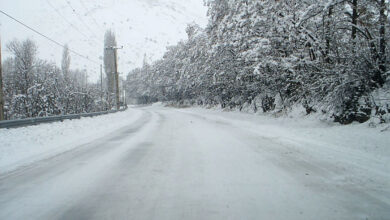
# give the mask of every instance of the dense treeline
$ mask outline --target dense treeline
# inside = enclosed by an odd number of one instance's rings
[[[237,0],[209,0],[205,2],[208,6],[209,23],[204,31],[195,24],[187,26],[188,40],[170,47],[162,59],[150,65],[145,62],[143,67],[132,71],[127,78],[127,94],[142,103],[157,101],[170,101],[204,105],[219,105],[226,108],[249,108],[255,111],[285,111],[295,106],[303,106],[307,113],[322,112],[340,123],[349,123],[353,121],[364,122],[374,115],[384,121],[389,120],[390,105],[389,84],[389,33],[388,2],[384,0],[267,0],[259,1]]]
[[[5,120],[33,117],[39,117],[63,114],[71,114],[91,112],[106,109],[109,105],[105,102],[99,86],[101,85],[88,83],[85,71],[75,70],[70,69],[70,61],[69,49],[65,47],[63,53],[61,68],[52,63],[42,60],[37,57],[37,45],[32,41],[28,39],[21,42],[17,40],[12,41],[7,44],[7,49],[13,56],[5,60],[3,64],[3,76],[5,108]]]

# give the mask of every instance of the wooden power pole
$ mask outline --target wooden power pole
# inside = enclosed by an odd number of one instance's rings
[[[101,111],[103,111],[104,106],[103,105],[103,77],[102,64],[100,64],[100,93],[101,97],[99,98],[101,98],[100,103],[101,107]]]
[[[2,71],[2,67],[1,50],[1,37],[0,40],[0,121],[4,120],[5,119],[4,114],[4,102],[3,85]]]
[[[119,78],[117,62],[117,49],[114,49],[114,55],[115,71],[115,80],[116,96],[116,109],[119,110],[120,108],[119,90]]]
[[[123,49],[123,45],[122,47],[117,47],[111,46],[113,47],[106,47],[105,49],[109,50],[113,50],[114,52],[114,60],[115,74],[115,78],[116,96],[116,109],[119,110],[120,108],[120,102],[119,85],[119,78],[117,62],[117,50],[119,49]]]

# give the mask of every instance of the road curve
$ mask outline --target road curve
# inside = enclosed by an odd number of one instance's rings
[[[318,161],[303,152],[298,152],[269,138],[262,137],[229,123],[228,121],[213,120],[208,117],[167,108],[157,108],[141,107],[142,114],[135,122],[112,133],[66,152],[38,162],[0,177],[0,219],[191,219],[390,219],[390,206],[387,200],[369,193],[364,187],[339,185],[333,177],[344,172],[329,161]]]

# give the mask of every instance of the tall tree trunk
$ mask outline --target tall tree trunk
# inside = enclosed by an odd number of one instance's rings
[[[352,15],[352,31],[351,36],[353,47],[353,51],[355,51],[356,39],[357,34],[357,30],[356,25],[357,27],[358,14],[358,10],[357,0],[353,0],[352,5],[353,12]]]
[[[331,39],[330,32],[330,25],[331,21],[330,20],[333,13],[333,6],[330,6],[328,10],[328,14],[327,14],[325,23],[326,27],[326,34],[325,38],[326,42],[325,55],[325,61],[326,63],[330,63],[331,61],[330,57],[329,59],[330,47],[330,43]]]
[[[4,120],[5,119],[4,114],[4,97],[3,88],[2,71],[2,64],[1,51],[2,53],[1,48],[1,38],[0,41],[0,121]]]
[[[382,80],[382,85],[384,82],[384,78],[383,80],[384,75],[386,72],[386,38],[385,40],[386,34],[386,24],[387,16],[385,12],[386,6],[385,0],[381,0],[380,3],[380,19],[379,17],[380,24],[380,28],[379,33],[380,37],[379,54],[379,68]]]

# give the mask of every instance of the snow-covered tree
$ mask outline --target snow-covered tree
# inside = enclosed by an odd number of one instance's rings
[[[62,73],[66,81],[69,80],[69,75],[71,58],[69,52],[69,48],[66,44],[63,50],[62,59],[61,65]]]
[[[204,31],[192,23],[186,29],[188,39],[168,48],[163,58],[150,66],[132,71],[128,77],[127,82],[134,98],[144,97],[143,102],[159,100],[180,103],[186,102],[242,109],[249,106],[254,111],[287,111],[295,105],[304,105],[307,113],[316,112],[323,112],[341,123],[349,123],[353,121],[365,121],[373,114],[381,114],[375,109],[384,109],[371,99],[371,93],[383,87],[388,80],[389,52],[388,42],[390,36],[386,30],[389,26],[389,3],[384,0],[293,0],[289,1],[271,0],[258,1],[238,0],[205,0],[208,9],[209,22]]]
[[[4,83],[5,115],[5,119],[11,119],[48,116],[53,115],[79,113],[95,111],[100,110],[100,106],[97,106],[96,102],[99,98],[99,93],[96,92],[95,85],[86,86],[87,83],[84,71],[76,70],[70,70],[69,65],[70,57],[65,47],[63,62],[60,69],[54,64],[37,58],[37,48],[34,42],[30,40],[21,41],[13,40],[6,46],[13,56],[5,60],[3,66]]]

